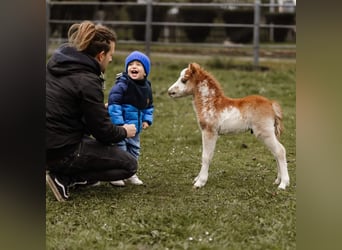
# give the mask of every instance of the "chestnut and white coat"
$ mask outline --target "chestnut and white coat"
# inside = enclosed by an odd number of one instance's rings
[[[251,130],[255,136],[263,142],[271,152],[275,158],[277,163],[277,176],[274,182],[280,189],[284,189],[289,185],[290,181],[287,168],[286,153],[284,146],[280,143],[278,139],[283,129],[282,120],[282,111],[280,105],[276,102],[259,95],[253,95],[242,98],[230,98],[225,96],[217,80],[209,73],[202,68],[196,63],[191,63],[188,67],[182,70],[178,79],[168,90],[169,97],[176,98],[193,95],[193,105],[202,134],[202,164],[201,169],[198,175],[194,180],[194,187],[198,188],[202,187],[207,183],[209,166],[212,159],[219,134],[243,132],[247,130]]]

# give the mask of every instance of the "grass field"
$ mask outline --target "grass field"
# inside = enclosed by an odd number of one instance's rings
[[[224,249],[296,249],[296,67],[295,63],[261,63],[269,70],[259,71],[249,71],[249,64],[220,59],[188,58],[173,60],[163,57],[152,57],[152,67],[150,77],[153,87],[155,111],[154,124],[141,135],[142,146],[138,173],[140,178],[145,182],[145,186],[127,186],[123,188],[115,188],[104,182],[99,186],[80,189],[71,192],[71,199],[64,203],[57,202],[48,187],[46,193],[46,249],[147,249]],[[261,94],[269,98],[278,100],[283,108],[285,131],[280,140],[287,149],[288,168],[291,180],[290,187],[285,191],[279,191],[273,183],[277,173],[275,160],[269,151],[252,135],[248,132],[241,134],[220,136],[209,172],[209,178],[205,187],[197,190],[192,188],[192,180],[199,173],[201,158],[201,136],[191,104],[191,97],[174,100],[167,96],[167,89],[178,77],[180,71],[193,61],[198,62],[214,75],[221,83],[226,95],[233,97],[241,97],[251,94]],[[106,97],[117,73],[123,69],[124,57],[118,54],[106,74]]]

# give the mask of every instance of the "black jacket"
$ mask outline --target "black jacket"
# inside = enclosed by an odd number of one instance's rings
[[[125,129],[114,125],[110,120],[107,110],[104,105],[103,82],[99,63],[93,58],[67,45],[62,45],[53,55],[47,64],[46,77],[46,140],[47,158],[54,158],[54,153],[64,154],[77,146],[85,135],[91,135],[103,144],[110,144],[118,142],[124,139],[127,135]]]

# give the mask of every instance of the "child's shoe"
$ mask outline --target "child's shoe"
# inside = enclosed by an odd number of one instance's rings
[[[143,185],[143,183],[138,177],[135,173],[134,175],[129,178],[125,180],[125,182],[135,185]]]
[[[110,183],[111,185],[120,187],[125,186],[125,182],[122,180],[119,180],[115,181],[111,181]]]

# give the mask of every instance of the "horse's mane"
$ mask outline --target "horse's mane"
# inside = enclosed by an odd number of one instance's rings
[[[201,82],[202,81],[205,79],[206,79],[208,84],[210,88],[212,88],[216,90],[216,95],[224,95],[224,93],[221,85],[219,82],[212,74],[201,67],[200,67],[197,73],[198,73],[198,78]]]

